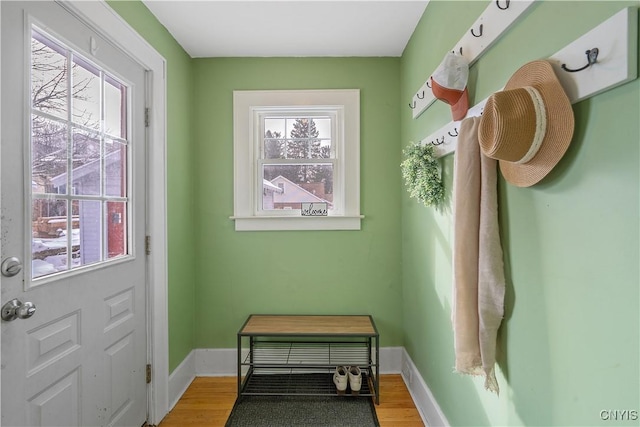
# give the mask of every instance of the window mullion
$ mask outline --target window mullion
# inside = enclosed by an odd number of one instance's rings
[[[335,164],[336,159],[332,158],[301,158],[299,159],[260,159],[257,161],[264,165],[298,165],[321,164]]]
[[[306,122],[307,120],[306,127],[306,136],[304,137],[305,145],[305,150],[306,158],[311,159],[312,157],[312,148],[311,144],[312,138],[310,137],[310,133],[311,127],[309,122],[310,118],[305,118]]]
[[[262,158],[262,156],[258,156],[257,165],[255,172],[255,191],[254,210],[254,214],[258,214],[259,212],[263,210],[262,201],[263,189],[263,185],[264,175],[263,168],[265,164],[265,159]]]
[[[67,238],[67,271],[72,270],[73,246],[73,203],[72,199],[73,165],[73,152],[74,148],[73,135],[72,115],[73,85],[74,84],[72,71],[73,59],[72,51],[68,50],[66,51],[67,65],[66,63],[67,80],[67,92],[66,96],[67,112],[67,178],[66,192],[68,197],[66,201],[67,215],[66,222]]]
[[[100,154],[99,177],[99,181],[101,201],[101,208],[99,209],[100,219],[100,228],[99,232],[100,240],[100,252],[99,257],[102,262],[107,258],[104,254],[108,254],[108,237],[107,239],[108,228],[104,222],[108,219],[107,210],[107,204],[105,200],[106,190],[106,165],[105,158],[106,154],[105,139],[105,132],[106,134],[105,123],[106,119],[105,114],[105,74],[101,69],[99,72],[100,77],[99,98],[99,114],[100,118],[99,129],[100,129],[99,138],[100,144],[99,148]]]

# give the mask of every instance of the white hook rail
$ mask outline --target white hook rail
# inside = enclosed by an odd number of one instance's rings
[[[451,50],[462,55],[468,62],[470,66],[506,32],[519,17],[533,4],[536,0],[498,0],[492,1],[471,27]],[[426,81],[414,95],[409,107],[413,109],[413,118],[416,118],[432,104],[435,100],[430,87],[430,74]]]
[[[572,104],[636,79],[637,75],[638,33],[638,8],[630,7],[619,12],[567,46],[548,58],[566,93]],[[455,151],[460,120],[447,124],[421,141],[420,144],[434,144],[437,156],[442,157]],[[562,68],[563,63],[568,69],[579,69],[589,62],[584,52],[596,48],[600,51],[596,62],[582,71],[570,72]],[[480,116],[487,100],[485,99],[468,110],[467,117]]]

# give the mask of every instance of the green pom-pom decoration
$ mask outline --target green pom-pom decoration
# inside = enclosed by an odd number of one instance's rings
[[[439,160],[435,157],[434,146],[430,144],[412,144],[403,151],[406,158],[401,164],[401,170],[410,196],[420,201],[427,207],[431,206],[436,207],[440,205],[444,199],[444,187],[442,182],[440,164]]]

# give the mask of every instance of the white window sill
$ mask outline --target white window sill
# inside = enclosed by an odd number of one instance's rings
[[[359,216],[334,216],[312,217],[284,216],[268,216],[260,217],[256,216],[246,217],[230,217],[235,223],[235,231],[265,231],[288,230],[292,231],[309,230],[361,230],[361,220],[365,217],[361,215]]]

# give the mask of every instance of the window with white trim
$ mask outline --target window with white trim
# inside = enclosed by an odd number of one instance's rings
[[[278,91],[234,91],[234,215],[236,231],[264,230],[360,230],[359,151],[360,142],[359,129],[359,90],[300,90]]]

